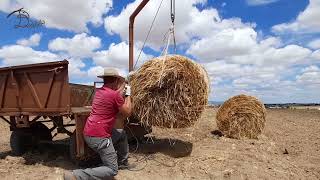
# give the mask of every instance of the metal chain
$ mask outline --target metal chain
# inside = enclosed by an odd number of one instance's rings
[[[171,14],[171,20],[174,25],[175,17],[175,0],[171,0],[171,12],[170,10]]]

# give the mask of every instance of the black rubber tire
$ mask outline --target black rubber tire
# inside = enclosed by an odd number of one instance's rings
[[[40,122],[35,122],[28,128],[23,128],[12,131],[10,139],[10,144],[12,152],[12,154],[16,156],[20,156],[26,152],[27,151],[35,147],[37,147],[40,141],[52,141],[52,137],[50,129],[46,126]]]
[[[23,154],[31,147],[32,143],[32,137],[30,133],[26,131],[29,131],[24,129],[20,129],[18,130],[12,131],[10,138],[10,142],[11,150],[12,154],[16,156],[20,156]]]
[[[32,124],[31,124],[30,128],[32,136],[35,137],[32,139],[36,140],[33,142],[33,145],[37,145],[39,142],[40,141],[52,141],[52,137],[50,129],[47,126],[40,122],[36,122]]]

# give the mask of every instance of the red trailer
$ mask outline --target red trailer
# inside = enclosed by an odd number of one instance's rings
[[[23,154],[29,147],[41,141],[52,141],[52,131],[57,129],[57,133],[63,133],[67,134],[71,137],[70,144],[70,152],[72,160],[81,160],[89,158],[91,155],[90,150],[86,145],[84,141],[82,132],[87,118],[92,107],[90,107],[94,93],[96,87],[69,83],[68,74],[68,60],[63,61],[16,66],[0,68],[0,118],[8,123],[12,132],[10,140],[11,147],[14,154],[19,155]],[[150,0],[143,0],[131,15],[129,23],[129,71],[133,71],[133,49],[134,19]],[[131,119],[128,123],[121,127],[127,130],[129,138],[133,137],[138,138],[142,137],[152,131],[151,127],[143,127],[138,120]],[[173,6],[175,6],[171,0],[171,12],[172,24],[174,20]],[[74,124],[64,124],[66,119],[76,120]],[[75,126],[75,129],[72,133],[65,128],[69,126]],[[49,128],[43,123],[52,122],[53,127]]]
[[[87,118],[92,107],[90,107],[94,93],[95,87],[91,86],[69,83],[68,72],[68,60],[63,61],[25,65],[0,68],[0,118],[8,123],[12,132],[10,139],[10,143],[12,151],[15,155],[21,155],[29,148],[42,141],[52,141],[52,131],[57,130],[57,133],[65,133],[71,137],[70,144],[70,155],[73,160],[81,160],[89,158],[92,154],[84,142],[82,131]],[[130,127],[130,131],[136,136],[140,137],[148,133],[139,123],[131,123],[125,127]],[[75,131],[71,132],[65,128],[69,126],[75,126]],[[66,124],[67,119],[74,120],[74,124]],[[53,124],[50,127],[46,126],[49,122]]]

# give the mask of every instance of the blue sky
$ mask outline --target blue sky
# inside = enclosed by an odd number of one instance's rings
[[[178,48],[178,53],[191,58],[206,68],[211,80],[211,89],[210,100],[217,101],[223,101],[236,94],[244,93],[256,96],[267,103],[302,102],[307,103],[320,101],[320,20],[320,0],[300,0],[293,2],[289,0],[193,0],[181,1],[176,0],[176,36]],[[125,75],[128,70],[128,20],[129,16],[140,1],[84,0],[71,0],[66,2],[50,0],[34,0],[31,4],[28,0],[0,1],[0,66],[7,66],[69,59],[70,63],[69,67],[70,81],[76,83],[91,84],[96,80],[95,76],[102,71],[103,67],[110,66],[116,67]],[[164,45],[163,38],[170,26],[169,9],[169,0],[164,0],[149,39],[139,61],[139,65],[153,57],[159,56]],[[160,1],[151,0],[137,18],[135,26],[135,56],[139,51]],[[46,25],[36,28],[13,28],[18,22],[16,16],[5,17],[11,12],[22,7],[29,13],[32,23],[43,19]]]

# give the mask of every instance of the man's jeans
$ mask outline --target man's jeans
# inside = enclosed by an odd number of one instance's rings
[[[129,148],[127,139],[127,135],[123,129],[112,129],[112,138],[103,138],[84,136],[85,142],[86,140],[87,145],[100,155],[103,165],[99,167],[94,168],[80,169],[74,170],[73,173],[77,178],[79,180],[87,180],[92,179],[96,180],[103,179],[110,179],[118,173],[118,163],[126,163],[128,160],[128,156]],[[116,147],[117,153],[115,150]]]

